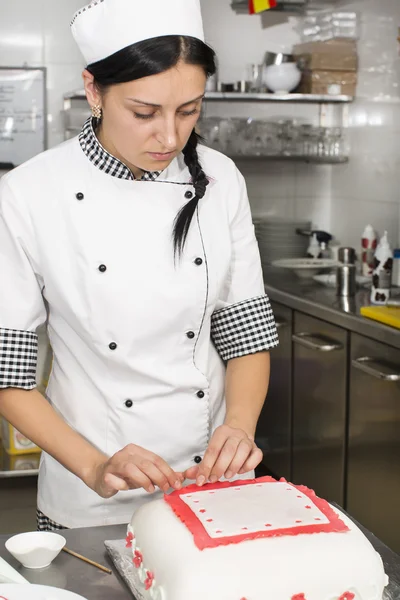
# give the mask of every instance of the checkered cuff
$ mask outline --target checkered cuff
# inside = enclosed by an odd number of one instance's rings
[[[29,390],[36,388],[36,373],[38,350],[38,337],[36,333],[31,332],[0,328],[0,390],[11,387]]]
[[[212,315],[211,324],[211,335],[218,352],[224,361],[267,350],[278,345],[278,335],[272,310],[268,297],[265,295],[228,306],[217,311]]]

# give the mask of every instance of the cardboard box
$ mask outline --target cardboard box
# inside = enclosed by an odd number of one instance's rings
[[[299,87],[299,93],[308,94],[335,95],[342,95],[355,96],[357,87],[357,73],[349,71],[308,71],[303,73],[302,80]]]
[[[308,71],[345,71],[358,72],[358,59],[357,44],[355,41],[343,40],[330,40],[324,42],[320,41],[301,44],[294,47],[293,53],[301,69]]]

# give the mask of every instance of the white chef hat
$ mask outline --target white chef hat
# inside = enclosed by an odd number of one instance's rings
[[[75,14],[71,24],[72,33],[88,65],[103,59],[128,46],[147,39],[170,35],[182,35],[194,37],[204,41],[204,35],[200,4],[200,0],[94,0]]]

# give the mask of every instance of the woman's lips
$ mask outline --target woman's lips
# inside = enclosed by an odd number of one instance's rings
[[[149,152],[149,156],[153,159],[157,161],[164,161],[168,160],[173,157],[173,156],[175,152],[163,153],[155,153]]]

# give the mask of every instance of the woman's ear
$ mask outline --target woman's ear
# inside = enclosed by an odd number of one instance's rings
[[[92,108],[96,106],[101,106],[101,97],[99,92],[95,84],[94,80],[94,76],[86,69],[85,69],[82,74],[86,96],[89,104]]]

